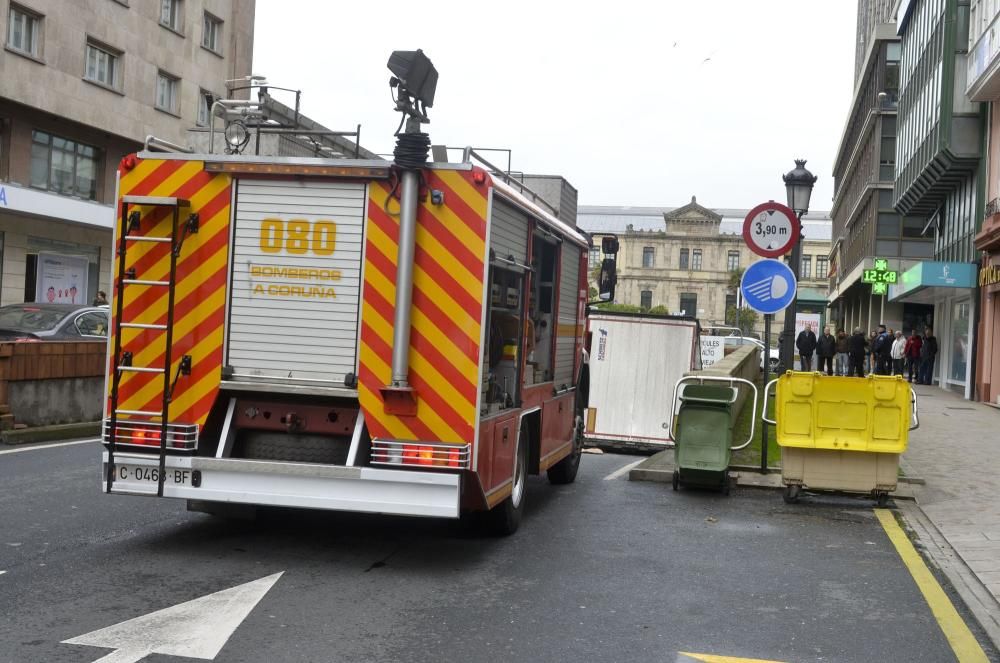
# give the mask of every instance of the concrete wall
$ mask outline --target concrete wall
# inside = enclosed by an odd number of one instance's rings
[[[17,343],[0,343],[0,429],[9,429],[15,425],[36,426],[65,423],[91,422],[100,420],[106,363],[106,344],[99,342],[63,342]]]
[[[8,405],[15,416],[15,422],[30,427],[60,424],[99,421],[103,415],[101,395],[103,391],[104,376],[76,378],[39,380],[11,382],[8,387]]]
[[[731,377],[744,379],[753,383],[760,377],[760,351],[756,345],[741,346],[708,369],[686,373],[685,376],[704,377]],[[744,407],[752,404],[752,390],[745,386],[738,386],[739,392],[735,407],[737,414],[741,413]],[[757,398],[762,397],[762,391]]]

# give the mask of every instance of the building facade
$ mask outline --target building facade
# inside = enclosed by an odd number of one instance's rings
[[[873,292],[872,285],[864,282],[864,271],[873,269],[876,260],[885,260],[892,271],[902,272],[934,254],[934,235],[925,235],[926,220],[920,216],[899,214],[894,207],[901,47],[894,20],[893,3],[859,0],[857,46],[854,95],[834,166],[833,237],[829,291],[830,314],[840,328],[871,330],[881,323],[906,332],[928,323],[932,310],[927,304],[890,302],[886,293]]]
[[[58,280],[72,280],[75,287],[57,296],[60,301],[90,302],[98,290],[109,291],[116,168],[123,155],[139,150],[148,135],[185,145],[189,127],[207,124],[212,102],[225,94],[225,81],[251,74],[255,0],[0,0],[0,33],[5,45],[0,61],[0,245],[0,304],[37,300],[39,284],[59,272]]]
[[[941,350],[935,365],[935,383],[971,398],[974,394],[973,348],[975,344],[975,255],[974,239],[983,218],[985,171],[981,164],[984,151],[984,115],[981,104],[968,98],[970,0],[900,0],[897,6],[896,25],[901,47],[895,183],[892,202],[901,217],[926,217],[925,234],[934,236],[934,255],[900,272],[900,283],[890,288],[890,302],[934,306],[928,323],[933,326]]]
[[[617,303],[698,317],[703,326],[734,324],[733,309],[740,303],[731,273],[744,269],[761,258],[747,247],[741,233],[743,221],[749,210],[711,209],[701,206],[693,196],[690,204],[677,208],[622,208],[581,206],[577,224],[595,237],[590,263],[592,269],[600,264],[600,235],[615,234],[619,238]],[[824,316],[826,287],[829,270],[829,216],[823,212],[815,212],[805,219],[798,311]],[[763,320],[758,318],[757,331],[763,331]]]
[[[974,370],[977,399],[1000,406],[1000,3],[981,0],[972,0],[970,7],[969,54],[967,65],[967,94],[971,100],[983,103],[986,108],[988,133],[986,156],[983,162],[985,174],[985,205],[982,228],[974,240],[979,259],[977,279],[979,313],[976,337]]]

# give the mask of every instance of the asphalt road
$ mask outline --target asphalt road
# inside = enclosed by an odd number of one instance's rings
[[[62,641],[276,573],[284,572],[236,630],[214,660],[222,662],[327,661],[679,661],[678,651],[785,661],[951,661],[956,659],[925,601],[865,500],[825,499],[787,507],[776,493],[738,489],[728,499],[709,492],[672,492],[667,485],[603,479],[636,457],[586,455],[576,485],[556,487],[541,477],[529,481],[526,518],[515,536],[496,540],[472,534],[454,522],[314,512],[273,511],[254,522],[232,522],[186,511],[182,502],[100,494],[97,443],[0,455],[0,662],[93,662],[112,651]],[[192,660],[153,653],[141,659],[147,663]]]

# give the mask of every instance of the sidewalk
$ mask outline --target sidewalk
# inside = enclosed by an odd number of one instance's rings
[[[1000,410],[979,403],[971,402],[937,387],[914,385],[919,401],[920,428],[910,434],[908,450],[901,459],[905,474],[925,479],[926,485],[914,486],[916,500],[926,516],[996,600],[1000,602],[1000,457]],[[1000,620],[1000,609],[991,610],[993,619]]]

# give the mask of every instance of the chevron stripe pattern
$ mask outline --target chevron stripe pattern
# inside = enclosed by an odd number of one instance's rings
[[[231,176],[205,172],[202,161],[146,159],[139,162],[135,168],[120,177],[120,195],[165,196],[187,199],[192,203],[190,209],[181,209],[181,225],[191,211],[200,215],[199,233],[187,235],[177,261],[171,377],[176,374],[178,365],[184,355],[192,355],[192,373],[179,378],[169,410],[170,422],[204,425],[219,390],[223,357],[231,193]],[[166,287],[127,285],[122,292],[116,284],[111,310],[117,311],[117,297],[124,297],[122,321],[132,323],[163,324],[167,323],[168,295]],[[129,410],[159,411],[162,405],[163,375],[147,373],[126,373],[121,380],[118,408]],[[137,279],[169,281],[169,243],[129,243],[126,254],[126,268],[135,268]],[[163,367],[166,340],[164,330],[122,329],[122,349],[133,353],[133,366]],[[140,228],[135,234],[170,237],[173,210],[142,206]],[[121,212],[120,206],[116,223],[116,248]],[[118,255],[113,273],[118,274]]]
[[[428,188],[444,191],[445,205],[432,205],[429,195],[418,208],[411,317],[410,369],[409,380],[417,395],[416,416],[390,416],[385,413],[380,388],[390,383],[399,215],[386,214],[384,206],[390,190],[385,183],[373,182],[369,185],[368,224],[364,270],[359,357],[359,398],[372,438],[455,443],[473,443],[476,421],[481,349],[484,282],[487,276],[486,247],[487,185],[473,182],[471,172],[445,171],[424,171]],[[398,210],[398,201],[391,200],[390,211]]]

